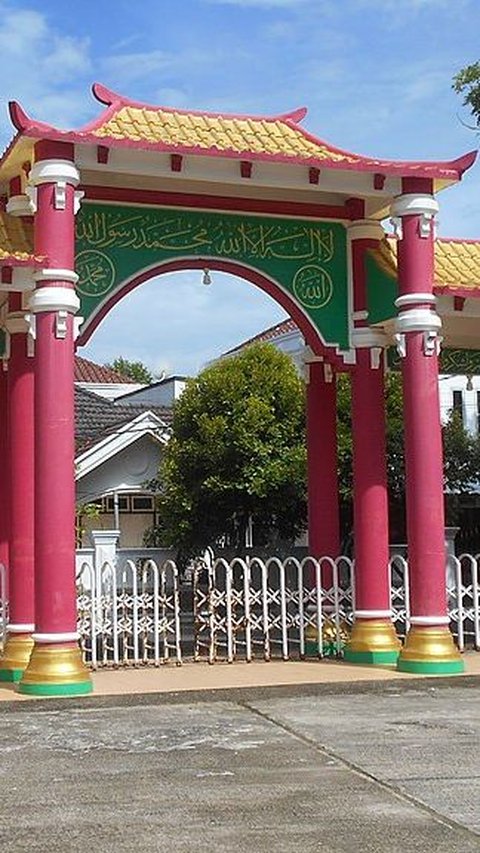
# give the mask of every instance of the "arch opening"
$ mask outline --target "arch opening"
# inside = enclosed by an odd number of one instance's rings
[[[157,263],[141,270],[125,280],[111,293],[105,298],[91,314],[82,328],[77,341],[77,346],[82,347],[89,343],[94,333],[116,305],[120,303],[124,297],[131,293],[143,284],[160,277],[164,274],[206,270],[210,273],[218,272],[228,274],[251,284],[258,288],[270,297],[295,322],[305,341],[316,356],[324,356],[328,351],[333,357],[335,350],[324,341],[319,330],[299,304],[281,285],[268,275],[242,262],[210,257],[184,257]]]

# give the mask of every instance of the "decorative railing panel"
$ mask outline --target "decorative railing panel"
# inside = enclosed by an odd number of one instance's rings
[[[267,661],[276,656],[286,660],[292,657],[305,657],[306,653],[322,655],[341,652],[352,616],[352,562],[347,558],[315,560],[309,556],[301,560],[291,557],[283,561],[275,557],[265,560],[256,557],[249,559],[237,558],[230,562],[224,559],[200,561],[193,575],[194,594],[195,660],[206,655],[211,663],[218,659],[225,659],[230,662],[241,657],[247,661],[261,657]],[[326,590],[322,586],[322,575],[327,569],[331,576],[331,584]]]
[[[78,629],[86,661],[94,667],[111,665],[116,666],[165,663],[172,659],[180,665],[182,659],[180,633],[180,603],[178,569],[172,561],[167,561],[159,568],[154,561],[149,559],[136,563],[128,559],[120,569],[106,563],[94,570],[89,563],[84,563],[77,574],[78,608]]]
[[[215,660],[292,659],[308,656],[341,656],[353,620],[355,589],[355,563],[347,557],[314,559],[276,558],[216,559],[209,552],[196,566],[182,589],[183,613],[180,607],[180,578],[175,562],[168,560],[160,566],[151,559],[127,560],[120,568],[107,562],[100,566],[89,559],[77,565],[78,629],[86,662],[94,668],[110,666],[157,665],[170,661],[180,664],[185,647],[195,660]],[[480,555],[463,554],[458,557],[449,556],[446,565],[446,591],[452,631],[461,650],[480,648]],[[410,625],[408,564],[404,556],[393,556],[389,565],[392,615],[399,636],[404,637]],[[0,563],[0,645],[4,638],[8,620],[7,571]]]

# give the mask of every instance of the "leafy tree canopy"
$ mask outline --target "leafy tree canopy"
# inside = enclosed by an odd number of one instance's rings
[[[139,383],[150,384],[154,381],[154,376],[142,361],[132,361],[118,355],[111,363],[106,364],[107,367]]]
[[[147,544],[170,544],[186,555],[202,550],[227,533],[235,547],[242,550],[249,516],[253,517],[257,544],[272,545],[278,536],[285,541],[293,540],[306,524],[305,388],[289,358],[269,344],[256,344],[235,357],[214,364],[189,383],[175,407],[172,436],[157,478],[150,486],[159,494],[160,526],[152,531]],[[387,463],[392,541],[405,541],[405,485],[402,384],[400,373],[389,373],[386,377]],[[471,492],[480,471],[480,441],[465,430],[459,416],[453,413],[443,428],[445,482],[448,522],[454,522],[460,494]],[[352,454],[350,381],[345,374],[338,377],[338,427],[339,481],[344,533],[352,527]]]
[[[469,65],[464,68],[454,76],[452,86],[455,92],[463,95],[463,104],[469,107],[478,128],[480,124],[480,60]]]
[[[210,366],[189,382],[174,410],[173,435],[168,445],[158,478],[160,529],[156,532],[165,545],[170,543],[186,554],[203,549],[228,532],[230,544],[238,548],[243,547],[249,516],[254,519],[256,539],[271,544],[274,539],[293,540],[304,525],[306,514],[306,493],[305,408],[303,384],[290,358],[270,345],[258,343],[233,357]]]

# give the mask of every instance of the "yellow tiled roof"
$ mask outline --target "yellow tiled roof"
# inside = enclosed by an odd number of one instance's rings
[[[437,285],[446,285],[464,288],[480,289],[480,242],[437,240],[435,246],[435,276]]]
[[[443,287],[474,290],[480,292],[480,241],[469,241],[438,239],[435,242],[435,288]],[[385,272],[396,276],[396,240],[391,237],[382,241],[380,248],[374,251],[377,261]]]
[[[21,219],[13,217],[2,211],[0,213],[0,261],[7,260],[11,258],[20,261],[28,261],[32,259],[33,251],[33,227],[31,223],[24,223]]]
[[[132,106],[122,106],[105,122],[92,131],[93,135],[100,138],[106,137],[155,144],[164,144],[169,147],[208,150],[228,151],[240,154],[250,153],[255,154],[282,155],[287,157],[324,159],[354,163],[359,159],[315,140],[299,128],[283,119],[261,119],[228,117],[191,113],[171,112],[167,110]]]

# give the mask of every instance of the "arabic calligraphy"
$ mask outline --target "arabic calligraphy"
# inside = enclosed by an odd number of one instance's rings
[[[314,265],[306,265],[297,271],[293,281],[293,291],[299,302],[304,306],[311,309],[316,309],[321,308],[329,303],[333,295],[333,285],[331,277],[325,270],[318,266]]]
[[[113,210],[85,212],[77,223],[77,239],[82,246],[105,250],[114,248],[168,252],[206,253],[221,257],[244,257],[257,259],[308,260],[326,263],[333,258],[335,249],[333,230],[327,226],[300,221],[255,221],[248,219],[166,211]]]
[[[111,259],[103,253],[96,250],[85,250],[76,255],[76,270],[79,276],[79,281],[77,285],[77,290],[82,294],[89,296],[101,296],[109,291],[115,280],[115,268]]]

